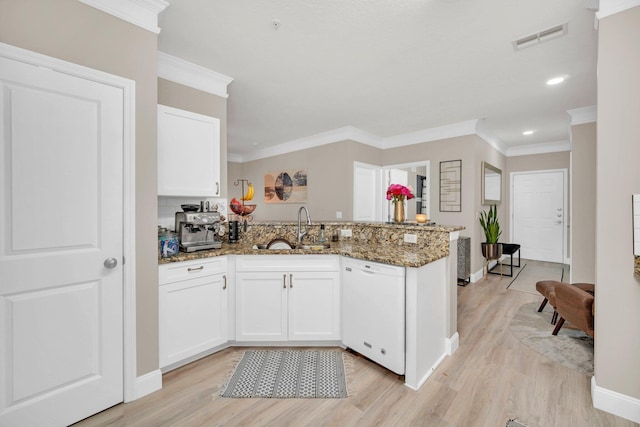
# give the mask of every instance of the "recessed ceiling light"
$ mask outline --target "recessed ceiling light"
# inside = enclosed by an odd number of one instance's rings
[[[522,134],[526,136],[532,135],[534,132],[534,130],[527,130],[522,133]]]
[[[547,85],[556,85],[561,83],[564,82],[565,78],[566,77],[556,77],[546,81]]]

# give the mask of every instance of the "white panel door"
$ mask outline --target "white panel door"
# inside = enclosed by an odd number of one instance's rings
[[[121,89],[0,57],[0,426],[63,426],[96,413],[123,400],[123,349],[122,280],[123,222],[122,216],[123,96]],[[109,259],[116,261],[116,267],[106,268],[104,262]]]
[[[176,363],[227,342],[227,279],[225,274],[217,274],[173,283],[160,286],[159,292],[160,334],[160,367],[165,367],[171,364]]]
[[[288,326],[289,330],[288,334],[289,340],[340,340],[340,291],[339,272],[299,272],[289,273],[289,302],[288,307],[289,319]]]
[[[380,221],[381,219],[379,204],[381,197],[381,192],[379,182],[380,168],[375,166],[363,164],[356,162],[354,164],[354,186],[353,209],[353,221]]]
[[[162,105],[158,105],[158,194],[166,196],[199,196],[216,197],[220,195],[220,119]]]
[[[236,274],[236,341],[287,341],[287,274],[278,272],[245,272]]]
[[[528,259],[560,263],[564,262],[563,254],[564,238],[564,173],[560,171],[544,172],[520,173],[513,175],[513,232],[511,241],[521,245],[521,253],[523,258]]]

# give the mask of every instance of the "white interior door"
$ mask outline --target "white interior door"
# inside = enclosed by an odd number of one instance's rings
[[[123,94],[121,89],[5,58],[0,59],[0,426],[63,426],[84,418],[123,400],[123,323],[122,306],[123,196]]]
[[[523,258],[528,259],[560,263],[564,263],[565,221],[565,171],[543,171],[542,172],[516,173],[512,174],[512,242],[521,245],[521,254]]]
[[[353,209],[353,221],[380,221],[381,217],[379,205],[381,199],[379,187],[380,187],[380,167],[357,162],[354,162],[354,186]]]

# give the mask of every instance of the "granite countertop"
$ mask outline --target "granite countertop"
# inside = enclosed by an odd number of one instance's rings
[[[253,244],[240,242],[235,244],[223,243],[220,249],[205,250],[187,253],[182,251],[178,255],[168,258],[159,258],[157,262],[161,265],[176,262],[193,260],[226,255],[265,255],[328,254],[345,256],[363,260],[383,263],[392,265],[408,267],[419,267],[445,257],[449,255],[449,246],[418,251],[407,245],[378,244],[344,241],[331,242],[331,248],[319,250],[313,249],[286,249],[282,250],[262,249],[253,249]]]

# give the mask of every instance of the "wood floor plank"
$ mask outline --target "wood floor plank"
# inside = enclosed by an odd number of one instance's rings
[[[418,392],[409,390],[396,375],[364,358],[347,354],[349,368],[349,383],[356,393],[345,399],[233,399],[219,397],[220,387],[231,371],[241,349],[229,348],[165,374],[162,390],[133,402],[116,406],[78,423],[78,427],[219,426],[292,426],[353,427],[368,426],[420,427],[504,426],[508,418],[516,418],[530,427],[562,426],[567,427],[639,427],[635,423],[595,409],[591,406],[590,377],[558,364],[535,352],[510,333],[509,322],[523,304],[541,301],[541,297],[533,294],[506,289],[511,279],[492,275],[458,290],[458,324],[461,346],[438,367]]]

